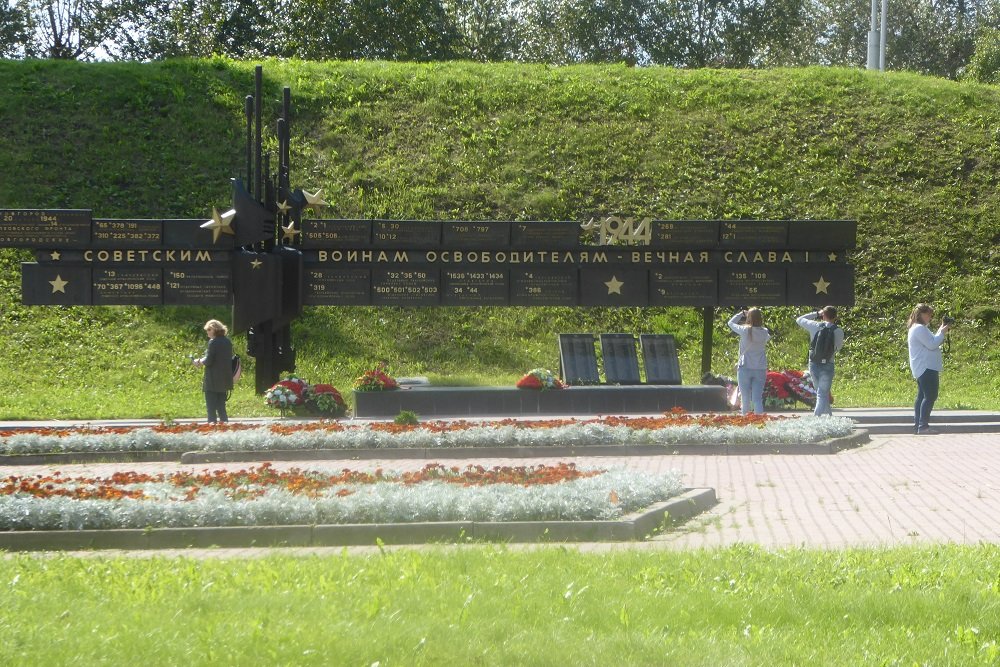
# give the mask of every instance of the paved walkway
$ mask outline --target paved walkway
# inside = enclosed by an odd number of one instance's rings
[[[683,549],[720,547],[740,543],[753,543],[768,547],[842,548],[852,546],[1000,542],[1000,433],[960,434],[925,436],[875,435],[870,445],[833,455],[664,456],[611,459],[604,457],[580,457],[574,460],[581,467],[619,465],[646,471],[680,470],[688,487],[715,487],[720,502],[714,509],[671,532],[643,543],[578,545],[582,549]],[[0,476],[33,474],[58,469],[75,474],[106,474],[123,469],[157,472],[192,467],[168,462],[141,464],[93,464],[66,466],[0,466]],[[312,469],[419,469],[428,461],[389,459],[362,462],[328,461],[274,463],[278,468],[305,467]],[[265,548],[158,552],[115,552],[138,555],[178,553],[193,556],[258,556],[272,552]],[[477,460],[482,465],[552,463],[558,459],[495,459]],[[340,553],[342,548],[287,548],[286,553]],[[213,464],[210,469],[249,467],[246,463]],[[467,466],[468,460],[455,461],[454,465]]]

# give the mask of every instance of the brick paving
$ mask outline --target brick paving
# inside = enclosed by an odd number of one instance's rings
[[[769,547],[839,548],[857,546],[893,546],[915,544],[1000,542],[1000,433],[965,433],[928,436],[876,435],[867,446],[833,455],[657,456],[616,459],[605,457],[578,457],[573,460],[581,467],[620,465],[633,469],[657,472],[677,469],[683,473],[686,486],[715,488],[720,502],[714,509],[669,532],[643,543],[578,545],[582,549],[634,548],[639,549],[698,549],[748,543]],[[50,466],[0,466],[0,476],[33,474],[60,469],[64,474],[103,475],[122,469],[158,472],[186,469],[244,468],[254,464],[238,463],[186,466],[175,463],[113,463]],[[368,461],[275,462],[275,467],[339,470],[343,468],[409,470],[421,468],[428,461],[387,459]],[[217,549],[162,552],[115,552],[139,555],[178,553],[193,556],[255,556],[272,552],[267,549]],[[513,459],[489,458],[476,461],[484,466],[550,463],[565,459]],[[286,549],[295,553],[340,553],[342,547]],[[463,466],[471,461],[442,458],[438,462]]]

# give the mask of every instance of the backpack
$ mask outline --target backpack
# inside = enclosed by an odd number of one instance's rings
[[[810,341],[809,361],[815,363],[827,363],[833,361],[835,352],[835,330],[839,327],[835,326],[824,326],[817,331]]]
[[[242,365],[241,360],[239,356],[234,354],[232,358],[231,366],[232,370],[233,380],[234,384],[240,380],[242,373]]]

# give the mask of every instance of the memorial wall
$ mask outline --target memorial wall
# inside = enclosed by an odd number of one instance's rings
[[[301,250],[303,304],[317,306],[635,306],[853,305],[854,271],[845,253],[855,247],[855,221],[671,221],[612,217],[583,224],[569,221],[541,222],[302,219],[283,246]],[[37,262],[23,264],[23,302],[32,305],[230,305],[233,300],[233,272],[242,261],[249,276],[264,262],[255,253],[239,252],[231,235],[213,233],[203,220],[94,220],[86,210],[0,210],[0,245],[34,248]]]

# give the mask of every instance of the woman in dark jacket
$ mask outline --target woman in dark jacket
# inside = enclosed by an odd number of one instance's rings
[[[204,367],[203,391],[204,391],[209,424],[218,421],[223,423],[228,422],[226,407],[227,394],[233,387],[232,363],[233,345],[227,336],[228,328],[219,321],[213,319],[205,323],[204,329],[209,339],[206,353],[202,358],[193,360],[194,365]]]

